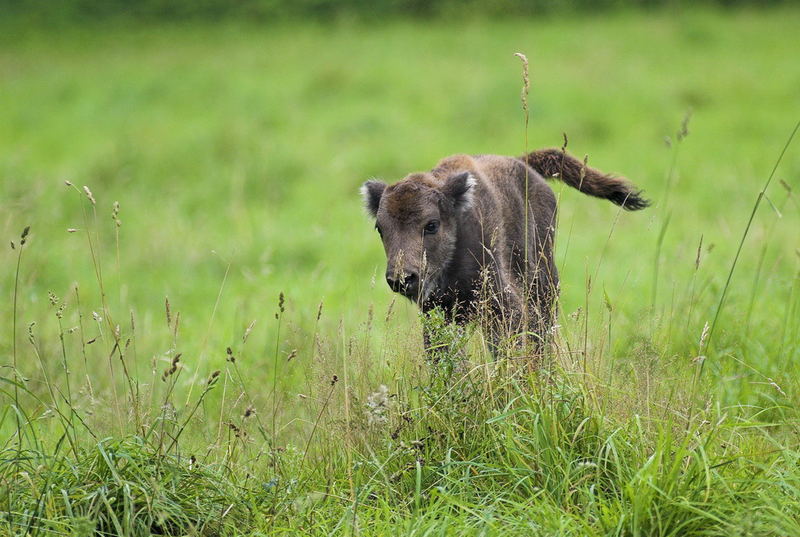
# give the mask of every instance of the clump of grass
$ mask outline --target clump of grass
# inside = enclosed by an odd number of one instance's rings
[[[6,515],[9,529],[20,535],[66,534],[71,535],[216,535],[229,534],[242,527],[252,516],[248,508],[257,505],[258,499],[251,496],[230,477],[215,469],[198,463],[194,456],[180,457],[164,456],[138,436],[122,439],[103,439],[74,457],[64,457],[57,449],[51,454],[28,452],[18,461],[15,473],[3,474],[3,480],[16,492],[14,502]],[[5,452],[1,455],[7,460],[15,455]]]

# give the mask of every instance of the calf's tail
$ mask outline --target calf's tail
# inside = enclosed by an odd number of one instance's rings
[[[641,196],[641,191],[625,179],[606,174],[596,169],[589,167],[583,162],[568,154],[564,150],[554,148],[534,151],[520,158],[545,178],[556,178],[586,194],[600,198],[607,199],[627,210],[639,210],[650,206],[650,201]]]

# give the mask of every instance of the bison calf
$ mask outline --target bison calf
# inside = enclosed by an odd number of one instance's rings
[[[388,261],[386,280],[391,289],[416,302],[425,313],[439,306],[449,322],[463,323],[485,311],[494,347],[504,335],[528,334],[540,342],[546,339],[552,324],[554,305],[558,292],[558,275],[553,256],[556,209],[556,196],[542,177],[559,179],[586,194],[606,199],[629,210],[640,210],[649,204],[629,182],[588,167],[582,162],[558,149],[545,149],[517,158],[492,155],[456,155],[445,158],[430,172],[412,174],[391,186],[373,179],[363,184],[362,193],[367,210],[376,220],[375,226],[382,239]]]

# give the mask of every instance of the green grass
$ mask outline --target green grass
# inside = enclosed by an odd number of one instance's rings
[[[722,309],[717,308],[752,209],[800,114],[799,9],[778,10],[621,13],[598,18],[317,25],[251,26],[244,24],[70,28],[54,32],[5,24],[0,34],[0,230],[16,247],[0,250],[0,341],[1,535],[294,535],[800,535],[800,450],[797,443],[800,378],[800,139],[788,148],[745,239]],[[518,51],[528,53],[532,79],[529,147],[560,146],[567,132],[570,151],[604,170],[626,174],[654,200],[654,207],[634,215],[553,184],[560,198],[557,253],[562,282],[560,328],[546,369],[532,374],[517,362],[488,356],[479,331],[441,333],[466,347],[471,366],[425,363],[416,308],[393,298],[382,281],[384,262],[380,241],[360,206],[357,187],[369,176],[395,180],[455,152],[520,154],[525,150]],[[387,410],[369,413],[382,399],[380,385],[388,387]],[[701,344],[701,332],[718,317],[713,339]],[[689,109],[688,137],[676,136]],[[113,202],[120,202],[119,228],[112,219]],[[21,249],[20,232],[32,228]]]

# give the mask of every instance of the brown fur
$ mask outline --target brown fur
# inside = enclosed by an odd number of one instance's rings
[[[482,312],[489,311],[491,339],[496,342],[503,334],[533,333],[539,341],[545,340],[552,324],[554,302],[558,293],[558,276],[553,256],[555,232],[556,198],[542,176],[556,177],[587,194],[607,199],[630,210],[645,208],[648,204],[628,181],[607,175],[556,149],[545,149],[518,158],[490,155],[456,155],[445,158],[430,172],[412,174],[390,186],[375,180],[365,182],[362,191],[367,209],[376,219],[376,227],[381,234],[388,261],[386,279],[392,289],[417,302],[425,312],[439,306],[450,321],[462,323]]]
[[[642,198],[641,192],[634,189],[633,185],[623,179],[612,176],[590,167],[560,149],[545,149],[530,153],[520,158],[545,177],[559,178],[571,186],[586,194],[597,197],[607,199],[628,210],[639,210],[649,206],[649,201]]]

